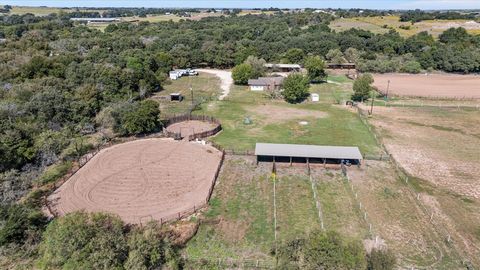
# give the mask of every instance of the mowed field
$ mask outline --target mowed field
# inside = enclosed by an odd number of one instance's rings
[[[426,75],[422,74],[395,74],[373,74],[374,80],[374,85],[382,94],[386,94],[387,90],[389,95],[400,96],[442,98],[459,99],[480,99],[480,75],[466,75],[444,74],[430,74]]]
[[[480,34],[480,23],[469,20],[429,20],[418,22],[412,25],[411,22],[399,22],[399,16],[377,16],[375,17],[365,17],[343,18],[337,19],[330,23],[330,29],[337,31],[343,31],[354,28],[367,30],[377,34],[384,34],[393,29],[401,34],[402,36],[407,37],[411,36],[423,31],[426,31],[436,37],[446,30],[453,27],[463,27],[471,34]],[[408,30],[404,28],[408,26]]]
[[[205,205],[215,174],[221,158],[221,153],[215,148],[194,143],[174,141],[170,139],[144,139],[116,145],[102,150],[49,197],[50,206],[57,214],[62,215],[75,211],[82,210],[94,212],[103,211],[118,214],[126,223],[137,224],[145,223],[152,220],[163,221],[174,219],[179,212],[193,212],[194,206],[198,209]]]
[[[282,100],[273,100],[263,93],[253,92],[244,86],[233,86],[229,95],[224,101],[214,101],[203,105],[201,110],[195,113],[211,115],[220,120],[224,131],[211,139],[225,148],[242,151],[253,150],[256,142],[311,144],[330,145],[359,146],[363,154],[376,155],[380,153],[380,148],[376,145],[374,137],[360,120],[357,115],[336,104],[342,100],[347,100],[351,92],[351,82],[343,76],[334,76],[329,79],[332,83],[312,85],[310,91],[320,94],[321,102],[315,103],[309,101],[299,104],[289,104]],[[244,123],[248,117],[251,123]],[[302,125],[304,121],[308,123]]]

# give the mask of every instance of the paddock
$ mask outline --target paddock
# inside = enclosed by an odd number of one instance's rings
[[[178,218],[186,213],[191,213],[207,204],[222,158],[222,153],[211,146],[196,143],[166,139],[152,138],[120,144],[102,150],[89,161],[48,198],[49,205],[56,215],[63,215],[75,211],[83,210],[89,212],[107,212],[119,215],[126,223],[139,224],[154,220],[162,222]]]

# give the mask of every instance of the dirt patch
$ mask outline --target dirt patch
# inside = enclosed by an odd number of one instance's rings
[[[152,220],[168,220],[174,218],[179,212],[190,211],[204,205],[222,154],[213,147],[192,143],[175,141],[168,139],[145,139],[117,145],[102,150],[48,198],[53,210],[60,215],[80,210],[92,212],[107,212],[118,214],[125,222],[133,224],[145,223]]]
[[[408,74],[398,74],[374,74],[374,86],[378,88],[381,93],[386,93],[389,80],[390,82],[388,91],[390,95],[421,97],[456,98],[460,99],[465,98],[469,98],[480,99],[480,76],[476,75],[432,74],[425,75],[421,74],[416,75]]]
[[[327,116],[327,113],[314,110],[299,109],[280,106],[270,105],[261,105],[257,106],[250,106],[246,107],[247,111],[261,116],[261,119],[267,123],[274,123],[296,119],[299,119],[309,117],[323,118]]]
[[[237,221],[232,221],[224,219],[221,219],[217,226],[217,227],[224,237],[230,241],[237,242],[243,239],[247,230],[249,227],[249,223],[245,221],[235,222]]]
[[[213,123],[195,120],[192,120],[188,121],[184,121],[172,124],[167,127],[167,131],[171,132],[180,133],[182,137],[187,138],[191,135],[207,131],[214,129],[214,128],[218,125]]]
[[[409,174],[426,180],[438,186],[462,195],[472,196],[480,200],[480,189],[478,182],[480,175],[480,168],[477,163],[476,157],[480,151],[480,137],[476,136],[480,133],[480,119],[476,111],[459,111],[452,109],[404,108],[385,108],[377,107],[382,111],[374,116],[372,122],[379,132],[383,135],[386,148]]]

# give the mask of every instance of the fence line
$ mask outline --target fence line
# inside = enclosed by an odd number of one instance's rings
[[[357,112],[361,120],[374,135],[375,139],[389,157],[389,160],[392,164],[398,175],[403,181],[404,179],[408,192],[417,199],[415,200],[420,208],[428,221],[439,234],[444,236],[444,240],[448,243],[455,241],[446,225],[442,223],[435,218],[435,213],[433,210],[429,210],[425,204],[420,200],[420,193],[415,190],[409,183],[409,175],[406,170],[402,167],[389,151],[383,142],[383,138],[373,129],[371,127],[367,120],[367,115],[364,110],[358,106],[354,106],[357,108]],[[468,256],[463,256],[458,254],[464,258],[463,264],[470,264],[469,260],[464,259]],[[460,239],[459,242],[463,242]]]
[[[203,132],[190,134],[187,138],[188,142],[196,139],[200,139],[212,136],[216,134],[222,130],[221,126],[220,121],[213,117],[205,115],[182,114],[178,115],[169,116],[165,122],[164,127],[165,125],[164,132],[165,136],[173,138],[177,140],[183,139],[181,132],[167,131],[167,127],[173,124],[186,121],[190,121],[194,120],[212,123],[216,125],[215,128]]]
[[[217,267],[223,269],[245,269],[249,268],[254,269],[275,269],[275,263],[270,261],[260,260],[236,259],[225,259],[217,258],[219,259],[203,258],[193,258],[185,255],[181,257],[183,258],[184,262],[196,265],[197,266],[209,266],[213,268]]]

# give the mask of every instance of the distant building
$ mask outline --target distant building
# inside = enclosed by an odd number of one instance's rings
[[[329,63],[331,64],[327,64],[327,69],[355,69],[356,67],[355,63],[349,63],[335,64]]]
[[[248,80],[248,84],[250,88],[251,91],[256,91],[275,90],[280,90],[281,87],[283,83],[284,78],[282,77],[260,77],[257,79],[252,79]]]
[[[105,23],[118,22],[121,20],[118,18],[70,18],[71,21],[81,22],[92,23]]]
[[[301,70],[301,66],[298,64],[280,64],[268,63],[264,65],[264,66],[271,71],[288,72],[296,72]]]
[[[311,97],[312,102],[319,102],[319,94],[315,93],[313,93],[312,92]]]

